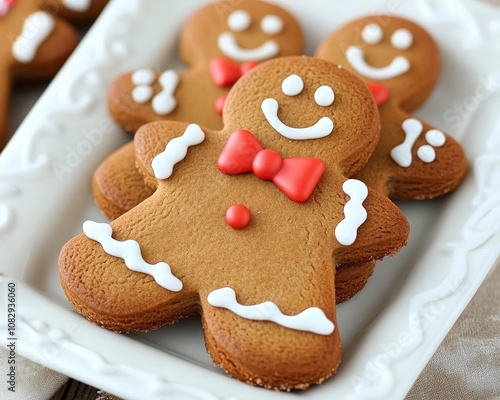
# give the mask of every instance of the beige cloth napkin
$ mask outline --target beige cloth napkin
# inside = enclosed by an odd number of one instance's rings
[[[479,290],[438,349],[416,382],[405,400],[422,400],[426,399],[455,400],[465,399],[470,400],[487,400],[500,399],[500,267],[497,267],[483,283]]]
[[[67,381],[67,377],[40,365],[34,363],[23,357],[16,355],[16,381],[15,392],[8,391],[8,386],[6,382],[6,376],[8,364],[4,361],[8,359],[8,352],[4,347],[0,347],[0,356],[1,364],[0,369],[1,373],[0,386],[0,399],[11,400],[43,400],[50,399],[57,390]]]

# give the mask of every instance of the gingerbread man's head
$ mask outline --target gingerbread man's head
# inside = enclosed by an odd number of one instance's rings
[[[188,19],[181,32],[179,43],[180,57],[188,69],[181,72],[170,70],[164,72],[144,69],[123,75],[113,82],[109,92],[109,107],[112,115],[126,130],[134,132],[145,123],[157,120],[173,120],[194,122],[217,129],[222,126],[221,116],[224,97],[229,89],[240,76],[258,63],[278,56],[299,55],[303,52],[304,42],[302,30],[297,20],[283,8],[267,2],[250,0],[231,0],[212,3],[201,8]]]
[[[304,42],[301,27],[295,18],[284,9],[274,4],[251,0],[231,0],[212,3],[203,7],[191,16],[183,28],[179,45],[181,57],[189,69],[182,71],[168,70],[164,72],[142,69],[118,77],[111,85],[108,104],[111,115],[126,130],[134,132],[145,123],[158,120],[172,120],[192,122],[215,129],[222,128],[222,107],[228,90],[240,76],[258,63],[273,57],[302,54]],[[106,159],[94,174],[93,189],[97,204],[109,218],[113,219],[127,211],[151,194],[151,189],[145,186],[135,167],[134,145],[127,145]]]
[[[408,224],[401,212],[390,200],[349,176],[364,164],[378,141],[379,123],[376,105],[366,86],[349,72],[327,61],[304,57],[283,57],[264,62],[243,76],[232,89],[226,103],[224,129],[217,131],[194,124],[164,121],[146,124],[135,135],[137,165],[157,189],[150,197],[108,225],[86,221],[84,232],[66,244],[60,255],[60,275],[63,288],[72,304],[89,319],[113,330],[152,329],[194,313],[201,313],[207,349],[213,360],[232,376],[251,384],[282,390],[305,387],[322,381],[334,373],[340,361],[340,339],[335,314],[335,264],[360,263],[395,253],[406,243]]]
[[[430,94],[438,77],[440,66],[439,49],[429,34],[422,28],[409,20],[389,15],[378,15],[358,19],[349,23],[333,33],[321,43],[316,53],[318,57],[338,63],[359,76],[369,87],[378,103],[381,117],[381,139],[374,156],[358,176],[369,185],[394,198],[430,198],[442,195],[456,188],[462,179],[467,168],[466,158],[463,149],[452,137],[412,116],[411,112],[425,101]]]

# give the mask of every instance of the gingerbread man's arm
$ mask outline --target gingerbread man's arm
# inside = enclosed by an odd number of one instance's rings
[[[345,181],[342,187],[345,194],[343,218],[335,227],[335,237],[337,245],[334,251],[334,260],[336,265],[358,263],[380,259],[393,255],[405,245],[409,232],[409,223],[399,208],[390,200],[378,192],[367,187],[363,182],[356,179],[350,179]]]
[[[0,70],[8,79],[1,83],[0,94],[0,106],[3,110],[4,117],[0,123],[0,149],[4,145],[8,128],[7,114],[11,82],[20,81],[24,82],[50,78],[55,75],[77,45],[78,37],[74,28],[62,20],[47,12],[37,11],[26,16],[24,22],[16,27],[16,34],[11,37],[12,41],[8,43],[7,51],[8,56],[1,60]]]
[[[41,3],[42,7],[53,14],[73,23],[80,24],[86,24],[90,23],[96,19],[108,2],[108,0],[42,0]]]
[[[35,46],[32,58],[22,58],[30,51],[23,46],[23,50],[19,52],[22,56],[14,57],[11,71],[15,80],[27,81],[28,80],[47,79],[55,75],[75,48],[78,41],[78,35],[75,29],[63,20],[46,13],[52,20],[53,27],[45,40],[37,46]],[[23,39],[23,32],[19,33],[18,38]]]
[[[196,124],[189,124],[178,122],[164,121],[162,122],[153,122],[145,125],[136,133],[134,141],[136,149],[136,166],[143,175],[145,180],[146,185],[152,188],[156,188],[159,180],[163,180],[167,179],[171,176],[176,165],[189,156],[188,152],[190,147],[201,144],[205,138],[205,134],[202,128]]]

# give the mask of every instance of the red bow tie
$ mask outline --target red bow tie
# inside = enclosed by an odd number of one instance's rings
[[[255,61],[246,62],[240,65],[230,60],[223,57],[214,57],[209,64],[209,69],[212,79],[217,86],[222,88],[231,86],[244,74],[259,63]]]
[[[17,0],[0,0],[0,17],[2,17],[6,15],[10,8],[14,5]]]
[[[314,157],[283,158],[275,150],[264,149],[253,134],[245,130],[238,130],[230,136],[218,159],[218,169],[225,174],[232,175],[252,172],[260,179],[272,181],[287,197],[296,202],[304,202],[310,197],[323,173],[325,167],[323,161]]]
[[[389,96],[389,91],[388,87],[384,84],[379,82],[368,82],[367,85],[368,88],[372,94],[376,102],[377,106],[381,106],[383,104],[388,100]]]

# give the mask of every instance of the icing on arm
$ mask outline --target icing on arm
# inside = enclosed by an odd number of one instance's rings
[[[12,55],[19,63],[30,63],[35,57],[39,47],[44,42],[54,29],[55,25],[54,18],[48,13],[41,10],[30,15],[25,19],[21,33],[15,40],[12,45]]]
[[[287,328],[315,333],[321,335],[330,335],[334,330],[334,324],[329,320],[321,309],[316,307],[311,307],[293,316],[283,314],[275,303],[268,301],[254,305],[241,305],[236,299],[236,295],[234,289],[228,287],[224,287],[213,291],[208,295],[207,299],[210,304],[215,307],[225,308],[229,310],[243,318],[259,321],[270,321]]]
[[[87,11],[90,7],[91,3],[91,0],[63,0],[63,3],[65,7],[73,11],[78,12],[83,12]]]
[[[188,149],[191,146],[198,145],[204,141],[205,136],[199,125],[195,124],[189,124],[185,130],[182,136],[174,138],[168,142],[164,151],[153,158],[152,166],[156,179],[166,179],[170,177],[173,171],[174,165],[186,157]]]
[[[345,181],[342,188],[346,194],[350,196],[350,200],[344,205],[344,213],[345,217],[337,226],[335,230],[335,235],[338,241],[343,245],[350,245],[355,242],[358,228],[364,223],[367,217],[367,213],[365,208],[361,205],[368,195],[368,187],[362,182],[355,179],[350,179]]]
[[[156,264],[150,264],[145,261],[142,256],[139,244],[134,240],[118,241],[112,238],[112,229],[110,225],[106,223],[97,223],[93,221],[84,221],[83,228],[84,233],[87,237],[100,243],[107,254],[121,258],[125,261],[126,266],[133,271],[140,272],[151,275],[158,284],[164,288],[173,291],[180,291],[183,286],[182,282],[171,273],[170,266],[164,262],[160,262]]]
[[[423,131],[423,127],[422,123],[418,120],[414,118],[407,118],[402,124],[402,128],[405,134],[405,138],[403,142],[395,147],[391,151],[391,157],[399,166],[404,167],[409,167],[412,162],[412,149],[416,141],[422,132]]]
[[[171,70],[167,70],[161,74],[158,80],[163,90],[157,94],[152,101],[152,107],[156,114],[161,115],[167,115],[173,111],[177,105],[177,102],[174,96],[174,93],[178,85],[179,81],[179,76],[175,71]]]

